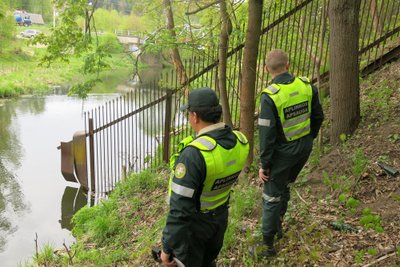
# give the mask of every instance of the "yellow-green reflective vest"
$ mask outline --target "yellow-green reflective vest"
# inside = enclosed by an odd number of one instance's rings
[[[191,142],[186,146],[193,146],[199,149],[204,158],[206,167],[206,175],[201,196],[200,197],[200,211],[205,212],[214,209],[226,203],[229,199],[230,190],[233,184],[237,179],[239,174],[245,163],[249,152],[249,148],[248,141],[244,134],[238,131],[233,131],[238,140],[237,144],[231,149],[226,149],[221,146],[212,138],[208,136],[201,136]],[[170,197],[172,191],[171,186],[173,177],[170,178],[169,195]]]
[[[188,136],[179,142],[177,150],[177,153],[175,153],[171,156],[169,161],[170,175],[169,183],[168,188],[168,194],[167,203],[169,203],[169,197],[171,196],[172,188],[172,181],[174,176],[175,166],[176,159],[179,157],[181,151],[194,140],[194,137],[192,136]]]
[[[295,78],[293,82],[289,84],[272,84],[262,91],[268,94],[275,104],[283,129],[286,140],[290,142],[309,134],[311,130],[310,127],[311,105],[312,97],[312,88],[309,79],[303,77]]]
[[[176,159],[179,157],[181,151],[190,143],[194,140],[194,137],[192,136],[188,136],[184,138],[184,139],[179,142],[177,150],[177,153],[173,154],[170,158],[169,163],[169,168],[173,171],[174,171]]]

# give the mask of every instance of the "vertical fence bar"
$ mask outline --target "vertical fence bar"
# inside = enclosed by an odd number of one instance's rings
[[[138,169],[137,168],[138,150],[138,129],[139,128],[135,127],[133,120],[132,123],[132,124],[134,128],[131,130],[135,129],[135,142],[132,142],[132,146],[134,146],[134,163],[135,173]],[[137,94],[138,90],[135,90],[134,96],[135,106],[136,109],[136,105],[138,105],[136,102],[137,98]],[[139,116],[135,115],[135,119],[136,127],[138,122],[138,117]],[[139,106],[140,108],[140,105]]]
[[[89,118],[89,153],[90,171],[90,182],[91,190],[94,191],[95,189],[95,170],[94,151],[94,140],[93,121],[93,117]]]
[[[99,163],[99,159],[101,155],[101,149],[99,145],[100,143],[100,133],[97,133],[95,137],[95,141],[93,142],[96,144],[97,150],[96,148],[95,162],[96,172],[94,173],[98,174],[96,176],[95,189],[92,189],[92,191],[98,191],[99,179],[100,174],[101,176],[100,169],[101,165]],[[94,111],[94,129],[97,129],[99,126],[99,122],[98,109],[100,108],[95,108]]]
[[[278,43],[280,41],[279,38],[279,28],[280,24],[279,22],[276,26],[276,34],[275,47],[277,48],[281,48],[280,44],[279,46]],[[281,2],[280,0],[279,5],[278,17],[280,17],[280,14],[282,14],[282,0]]]
[[[392,1],[393,4],[391,9],[390,9],[391,11],[389,16],[388,23],[385,23],[386,19],[386,16],[382,23],[382,33],[381,36],[385,35],[390,29],[391,25],[392,18],[394,10],[395,10],[394,5],[394,3],[396,2]],[[384,51],[386,46],[386,42],[387,38],[385,38],[382,43],[381,48],[380,58],[379,65],[383,64],[382,63]],[[387,8],[385,14],[387,15],[388,14],[389,4],[388,2],[387,4]],[[384,25],[387,24],[388,26],[387,30],[385,32]],[[378,51],[377,52],[378,54]]]
[[[115,184],[116,174],[117,167],[116,169],[117,164],[117,158],[115,157],[116,153],[117,145],[116,131],[115,127],[112,128],[113,142],[113,151],[111,155],[112,155],[113,159],[113,175],[112,179],[111,188],[113,188]],[[112,101],[112,120],[115,121],[116,119],[116,101],[114,98]]]
[[[110,186],[112,177],[112,170],[113,164],[112,159],[113,158],[109,159],[108,164],[109,167],[107,173],[106,185],[105,192],[107,192],[107,188]],[[110,128],[110,127],[107,128],[108,138],[108,153],[111,154],[112,150],[112,132]],[[107,117],[107,123],[111,122],[112,121],[111,114],[111,105],[112,101],[108,102]]]
[[[129,164],[129,155],[128,151],[129,147],[128,142],[129,142],[128,137],[129,134],[128,129],[128,121],[126,118],[124,121],[124,136],[123,134],[124,140],[124,158],[123,175],[123,179],[125,179],[127,175],[127,172]],[[128,114],[128,110],[127,107],[128,103],[127,98],[128,100],[129,91],[128,93],[124,95],[124,109],[123,114],[126,115]]]
[[[280,37],[281,35],[281,41],[280,39],[281,43],[280,48],[284,50],[285,51],[286,51],[284,46],[283,44],[283,40],[282,36],[284,36],[284,32],[286,27],[285,26],[285,22],[289,19],[284,19],[286,20],[282,21],[281,32]],[[286,13],[287,11],[287,3],[291,0],[286,0],[285,2],[284,9],[283,13]],[[286,30],[288,30],[287,28]]]
[[[320,39],[322,35],[321,30],[322,26],[324,22],[325,18],[321,12],[321,16],[319,16],[319,21],[317,18],[319,13],[318,11],[319,9],[319,5],[317,5],[315,16],[314,25],[317,25],[318,20],[319,24],[317,32],[315,37],[315,33],[313,33],[312,42],[310,53],[310,55],[314,55],[313,64],[311,67],[311,61],[309,61],[308,69],[312,70],[311,71],[311,80],[313,80],[315,76],[319,76],[319,72],[320,58],[318,55],[318,46],[320,43]],[[325,8],[325,7],[322,3],[322,13]],[[314,42],[315,39],[315,45],[313,46]],[[313,50],[314,49],[314,53]]]
[[[362,26],[364,22],[364,18],[366,7],[366,1],[364,0],[365,1],[361,1],[360,11],[361,13],[359,20],[360,30],[359,35],[360,37],[364,35],[365,31],[365,28],[362,27]],[[362,47],[363,49],[363,44],[364,40],[361,40],[363,41],[359,44],[361,50]],[[364,28],[364,33],[362,33],[362,28],[363,30]]]
[[[270,50],[277,44],[274,44],[274,33],[275,29],[273,28],[271,28],[270,31],[270,35],[267,36],[270,36],[270,47],[269,51]],[[277,6],[277,2],[274,1],[273,6],[272,21],[275,21],[276,19]]]
[[[107,142],[106,130],[103,130],[102,133],[103,144],[102,147],[103,154],[102,161],[102,168],[101,183],[100,188],[101,186],[101,192],[103,192],[105,191],[106,171],[106,155],[107,147],[106,140]],[[103,124],[104,126],[106,117],[105,116],[105,109],[104,104],[101,108],[102,120],[102,126]]]
[[[290,28],[290,21],[292,17],[293,16],[289,16],[287,20],[286,36],[285,46],[284,50],[287,52],[288,52],[289,44],[291,49],[291,41],[290,43],[288,42],[289,38],[289,32],[291,31]],[[292,2],[294,1],[290,1],[290,5],[289,10],[293,9],[292,8]],[[283,37],[283,32],[282,35]]]
[[[306,75],[308,78],[309,74],[309,68],[306,68],[307,64],[307,60],[308,62],[312,61],[313,56],[311,52],[312,52],[312,48],[314,35],[316,28],[312,27],[313,23],[312,21],[313,15],[313,11],[314,3],[319,3],[317,2],[319,1],[314,1],[312,2],[311,3],[310,9],[310,13],[308,16],[306,12],[306,17],[310,18],[309,19],[308,22],[308,26],[306,26],[307,23],[305,19],[305,21],[304,30],[305,32],[307,27],[307,31],[305,44],[305,48],[302,66],[301,71],[302,75]],[[318,7],[318,4],[314,5]],[[315,18],[316,17],[316,13],[314,17]],[[312,32],[311,28],[313,28]],[[311,40],[310,42],[310,38],[311,36]]]
[[[377,23],[375,26],[375,32],[373,40],[376,40],[378,36],[381,36],[382,34],[381,22],[384,10],[384,6],[385,1],[382,1],[381,4],[378,17],[377,18]],[[376,63],[375,61],[377,58],[377,54],[379,49],[379,45],[377,45],[375,49],[375,52],[373,56],[371,61],[373,61],[375,67]],[[367,64],[369,64],[370,54],[369,54],[367,62]],[[371,52],[372,50],[372,49],[370,50]],[[372,54],[374,52],[370,53]],[[375,19],[374,17],[373,19]]]
[[[290,55],[294,54],[293,53],[293,43],[294,41],[296,45],[294,49],[295,53],[297,50],[297,43],[294,39],[294,34],[291,34],[290,43],[290,47],[288,53]],[[289,17],[293,17],[292,28],[291,27],[291,32],[294,32],[296,20],[296,14],[297,12],[294,13],[294,14]],[[290,65],[291,72],[294,73],[295,68],[294,64],[292,65]],[[293,57],[293,63],[295,59]]]
[[[325,59],[323,67],[324,72],[326,72],[326,66],[328,62],[328,51],[329,51],[328,47],[330,35],[328,33],[327,35],[326,48],[325,52],[325,56],[324,56],[321,54],[321,63],[323,57]],[[325,8],[326,16],[327,18],[329,14],[329,1],[331,0],[327,0],[326,5],[326,10]],[[320,52],[323,53],[323,50]],[[326,25],[328,24],[326,21]],[[324,42],[321,43],[324,44]]]
[[[255,91],[255,96],[257,96],[257,90],[261,81],[260,80],[260,70],[262,67],[264,62],[262,53],[259,52],[261,51],[264,44],[264,38],[261,37],[263,37],[261,34],[259,42],[259,46],[257,58],[256,72]],[[261,30],[264,28],[264,17],[265,13],[263,13],[262,17]],[[231,57],[233,62],[234,57]],[[237,63],[235,60],[235,64]],[[283,27],[282,28],[283,30]],[[261,74],[262,76],[262,73]],[[233,99],[233,96],[232,97]]]
[[[378,6],[377,4],[375,11],[374,9],[374,13],[372,15],[371,22],[371,26],[369,31],[369,35],[367,41],[369,42],[366,44],[370,44],[371,42],[371,35],[375,36],[373,37],[373,41],[374,40],[376,36],[376,28],[374,31],[374,17],[378,12]],[[368,54],[367,56],[366,65],[368,65],[370,61],[371,54],[373,49],[373,47],[366,52]],[[372,0],[369,1],[372,2]]]

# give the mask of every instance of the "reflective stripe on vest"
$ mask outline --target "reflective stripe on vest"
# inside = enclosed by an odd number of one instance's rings
[[[233,132],[237,137],[239,141],[243,144],[247,144],[248,142],[248,141],[245,135],[239,131],[234,130]]]
[[[275,104],[285,137],[287,141],[294,141],[310,133],[310,120],[311,112],[312,88],[307,78],[300,77],[302,78],[295,78],[291,84],[274,84],[269,86],[261,92],[268,94]]]
[[[273,85],[271,85],[267,87],[266,90],[270,91],[272,94],[276,94],[279,90],[279,86],[278,88]]]
[[[237,179],[247,159],[249,148],[247,139],[241,132],[234,131],[238,141],[236,145],[231,149],[226,149],[219,145],[214,141],[216,145],[213,150],[201,150],[199,147],[201,154],[202,154],[206,164],[206,177],[203,185],[203,189],[200,198],[200,208],[202,212],[212,210],[226,203],[229,199],[231,188],[234,183]],[[196,145],[195,141],[189,145]],[[207,135],[203,137],[210,138]]]
[[[200,149],[201,150],[213,150],[216,146],[216,141],[210,137],[208,136],[200,136],[200,137],[196,139],[188,145],[194,146]]]

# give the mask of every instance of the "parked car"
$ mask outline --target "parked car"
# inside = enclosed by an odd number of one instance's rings
[[[20,33],[21,36],[26,38],[30,38],[34,37],[39,34],[41,33],[41,31],[33,29],[28,29]]]

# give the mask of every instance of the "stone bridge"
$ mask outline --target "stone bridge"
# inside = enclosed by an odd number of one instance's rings
[[[131,51],[133,52],[137,52],[139,49],[139,45],[143,44],[146,38],[137,35],[137,33],[127,30],[115,30],[114,33],[116,34],[117,38],[121,44],[122,43],[125,46]]]

